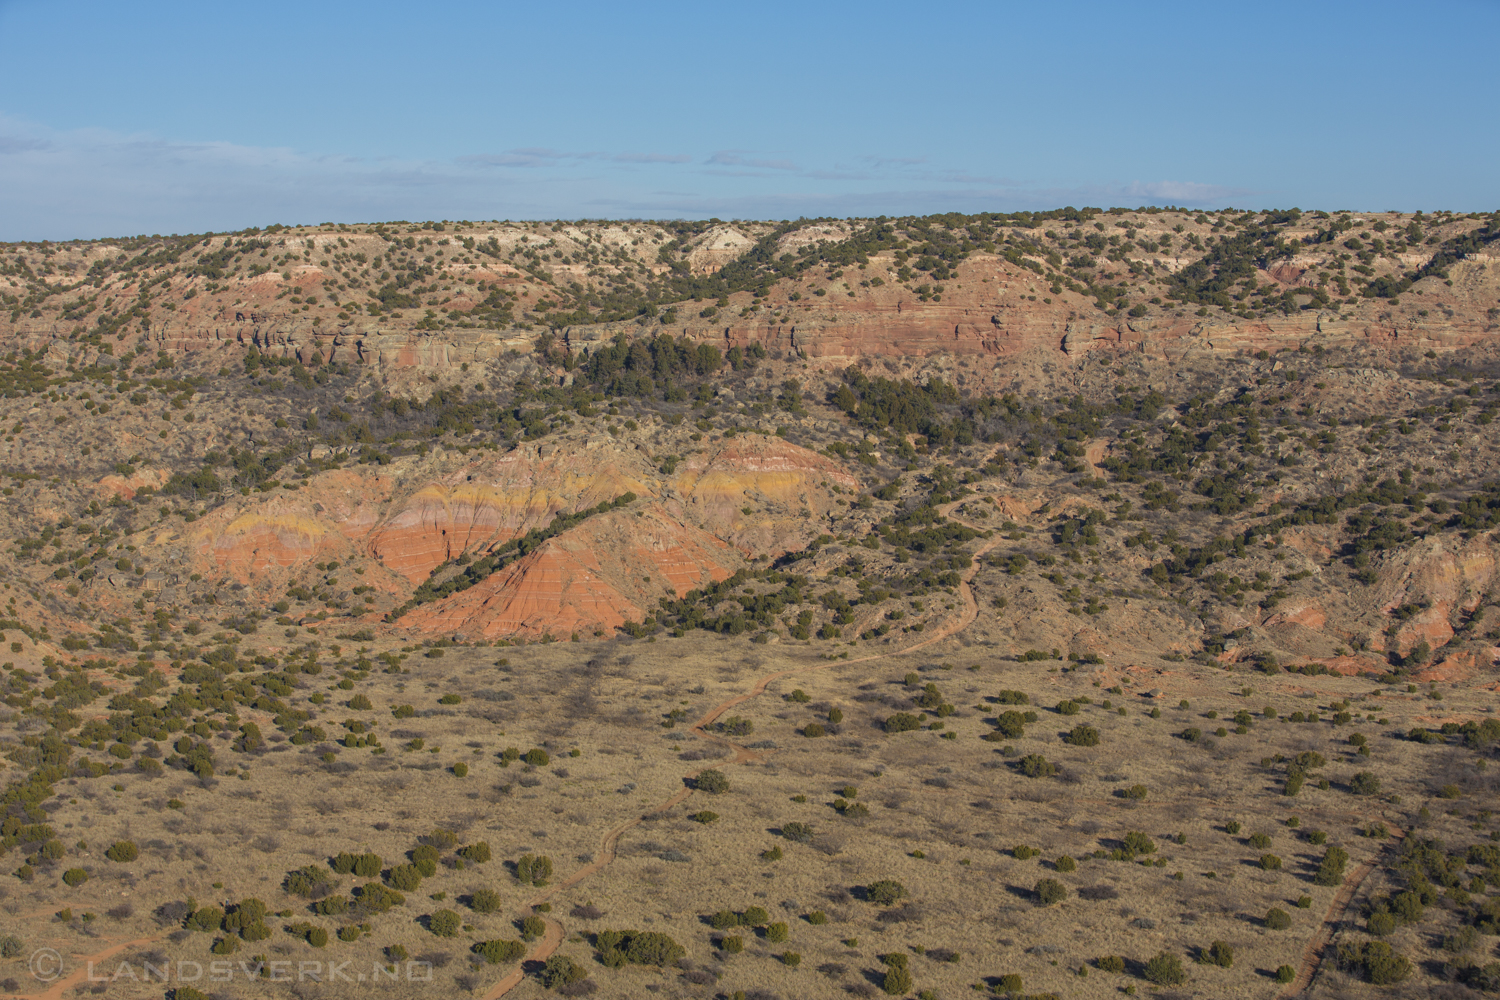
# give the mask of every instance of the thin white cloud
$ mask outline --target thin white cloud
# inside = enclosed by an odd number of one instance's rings
[[[0,240],[57,240],[150,233],[221,231],[269,224],[404,219],[635,217],[774,218],[833,215],[887,215],[1052,208],[1064,205],[1131,206],[1152,202],[1199,206],[1251,201],[1255,193],[1207,183],[1167,181],[1069,187],[1019,182],[892,159],[886,175],[854,169],[799,168],[789,160],[768,159],[747,151],[722,150],[709,155],[621,151],[578,152],[541,147],[519,147],[443,161],[393,157],[379,159],[311,154],[293,149],[122,134],[99,129],[52,130],[0,115]]]
[[[1165,201],[1187,205],[1219,204],[1230,198],[1247,196],[1256,193],[1247,189],[1192,182],[1168,181],[1143,183],[1137,182],[1126,186],[1122,191],[1128,195],[1155,201]]]
[[[457,162],[478,166],[532,168],[555,166],[568,161],[595,161],[628,164],[679,164],[691,162],[692,157],[685,154],[622,152],[572,152],[543,148],[519,148],[496,154],[470,154],[459,157]]]
[[[740,150],[721,150],[711,155],[706,162],[710,165],[733,167],[747,167],[765,170],[793,171],[797,169],[796,164],[788,160],[774,160],[743,155],[748,151]]]

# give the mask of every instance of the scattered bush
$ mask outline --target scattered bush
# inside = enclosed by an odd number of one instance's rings
[[[372,853],[356,854],[341,852],[330,861],[333,871],[340,874],[353,874],[362,878],[373,878],[378,877],[383,866],[383,859],[378,855]]]
[[[811,842],[813,835],[813,828],[808,824],[794,821],[782,824],[781,833],[784,838],[795,842],[804,843]]]
[[[882,981],[882,989],[888,996],[903,996],[910,992],[913,986],[913,981],[906,954],[894,953],[882,957],[882,961],[888,966]]]
[[[1162,951],[1147,962],[1144,969],[1144,978],[1157,985],[1180,985],[1188,979],[1179,957]]]
[[[431,933],[440,937],[452,937],[457,934],[462,924],[462,919],[455,911],[443,909],[435,912],[428,917],[428,928]]]
[[[1213,941],[1211,945],[1203,954],[1202,959],[1203,964],[1210,964],[1225,968],[1233,967],[1234,959],[1233,949],[1226,941]]]
[[[1412,971],[1412,963],[1382,940],[1366,942],[1345,942],[1337,948],[1337,960],[1339,965],[1347,970],[1361,974],[1373,985],[1390,985],[1404,981]]]
[[[120,863],[126,863],[136,860],[139,854],[138,846],[131,840],[115,842],[111,847],[106,850],[105,855],[109,860]]]
[[[586,970],[571,958],[567,956],[554,954],[548,958],[538,976],[543,986],[549,989],[555,989],[582,981],[587,975]]]
[[[545,886],[553,873],[553,864],[548,856],[535,856],[528,854],[522,856],[516,863],[515,873],[518,880],[523,884],[529,884],[537,886]]]
[[[62,877],[64,882],[70,887],[76,887],[86,882],[89,878],[89,874],[86,870],[79,868],[74,868],[66,870]]]
[[[1068,892],[1065,886],[1056,880],[1045,878],[1038,881],[1035,888],[1035,892],[1038,903],[1043,906],[1050,906],[1063,901],[1067,898]]]
[[[486,914],[497,912],[502,907],[502,900],[498,893],[490,889],[478,889],[470,896],[469,907],[476,912]]]
[[[1064,738],[1064,742],[1081,747],[1093,747],[1098,745],[1100,740],[1100,734],[1098,729],[1094,727],[1080,724],[1072,729]]]
[[[1291,927],[1291,918],[1285,911],[1278,908],[1271,908],[1264,919],[1264,925],[1270,930],[1283,930]]]
[[[869,901],[882,906],[888,906],[908,896],[907,890],[903,884],[894,880],[881,880],[868,884],[865,891],[865,898]]]
[[[1017,764],[1017,769],[1022,775],[1032,778],[1052,776],[1056,774],[1056,767],[1042,756],[1035,754],[1030,754],[1021,758]]]
[[[666,934],[658,932],[618,931],[605,930],[598,933],[595,944],[599,951],[601,962],[608,967],[617,967],[626,963],[642,965],[667,966],[673,965],[686,955],[685,949]]]
[[[1115,974],[1120,974],[1124,972],[1126,968],[1126,964],[1123,958],[1119,956],[1104,956],[1096,959],[1096,966],[1103,972]]]
[[[698,774],[694,781],[695,789],[714,795],[721,794],[728,791],[730,787],[729,779],[720,771],[715,769],[709,769]]]
[[[1314,877],[1315,884],[1322,886],[1337,886],[1343,882],[1344,870],[1348,860],[1348,853],[1336,845],[1328,847],[1317,871]]]
[[[898,712],[887,718],[884,723],[884,728],[887,733],[897,733],[917,730],[921,729],[921,719],[914,714],[903,712]]]
[[[1071,856],[1063,855],[1058,858],[1055,863],[1056,870],[1065,873],[1076,871],[1077,863]]]
[[[521,941],[492,940],[474,943],[471,950],[490,964],[507,964],[520,960],[525,954],[527,949]]]
[[[1359,772],[1353,778],[1350,783],[1351,792],[1356,795],[1371,796],[1379,794],[1382,786],[1379,777],[1372,772]]]

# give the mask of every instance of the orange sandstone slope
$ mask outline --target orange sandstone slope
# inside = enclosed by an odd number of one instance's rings
[[[586,519],[472,589],[409,612],[398,624],[421,635],[460,632],[490,636],[604,631],[651,613],[661,595],[679,594],[730,575],[752,557],[801,549],[843,510],[834,489],[856,491],[860,484],[834,461],[775,437],[757,434],[692,443],[684,432],[650,420],[637,431],[614,436],[575,431],[504,453],[472,458],[438,449],[426,456],[401,458],[387,466],[361,466],[315,474],[302,488],[233,498],[181,531],[161,531],[148,544],[179,567],[160,584],[193,592],[210,586],[176,578],[193,573],[243,588],[247,597],[273,603],[292,585],[338,593],[338,585],[318,584],[323,564],[341,562],[343,586],[364,585],[378,596],[360,625],[374,625],[391,606],[403,604],[436,568],[461,557],[480,558],[506,541],[629,492],[638,498],[620,509]],[[107,578],[94,585],[105,602],[112,596]]]

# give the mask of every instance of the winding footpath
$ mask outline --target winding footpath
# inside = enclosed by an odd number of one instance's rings
[[[978,606],[970,583],[979,570],[981,557],[1005,540],[997,533],[972,553],[972,562],[961,578],[958,591],[963,603],[958,615],[922,641],[900,649],[846,660],[833,660],[775,672],[762,676],[748,692],[730,698],[714,706],[687,729],[691,735],[719,744],[732,751],[733,759],[715,766],[725,766],[761,760],[766,756],[707,729],[730,709],[763,695],[771,684],[783,679],[836,665],[865,662],[907,655],[945,640],[968,626],[978,617]],[[605,869],[616,859],[618,842],[621,836],[650,816],[674,808],[693,794],[691,782],[703,769],[683,775],[682,788],[650,810],[605,833],[597,859],[578,870],[567,878],[526,902],[527,907],[533,907]],[[548,930],[518,966],[493,986],[484,996],[484,1000],[497,1000],[523,981],[527,963],[544,963],[563,942],[564,932],[561,923],[550,917],[543,917]],[[953,519],[951,512],[962,500],[938,508],[944,515]],[[987,530],[959,521],[977,531]]]
[[[1361,885],[1377,866],[1382,852],[1378,852],[1349,873],[1331,902],[1319,927],[1307,944],[1295,979],[1278,993],[1277,1000],[1283,1000],[1300,995],[1310,987],[1326,956],[1327,949]],[[1394,830],[1391,837],[1399,839],[1405,835],[1401,830]]]

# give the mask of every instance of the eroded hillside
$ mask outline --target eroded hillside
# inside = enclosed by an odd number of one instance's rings
[[[1215,996],[1328,995],[1395,978],[1411,989],[1483,990],[1493,977],[1495,672],[1500,379],[1489,220],[1468,217],[1154,212],[776,224],[350,226],[19,249],[2,257],[15,297],[0,374],[6,813],[2,846],[11,868],[0,989],[40,996],[22,961],[34,947],[56,947],[69,970],[50,995],[88,987],[83,959],[121,956],[139,975],[107,987],[126,998],[201,985],[138,978],[144,963],[354,960],[394,994],[768,996],[1025,994],[1100,997],[1149,982]],[[358,992],[325,976],[318,996]]]

